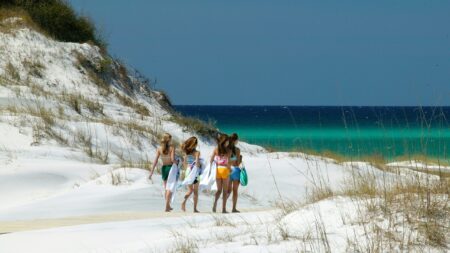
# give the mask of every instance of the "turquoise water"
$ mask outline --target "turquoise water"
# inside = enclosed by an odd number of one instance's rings
[[[242,140],[274,149],[283,151],[302,150],[321,152],[332,152],[347,156],[361,156],[382,155],[388,158],[393,158],[408,155],[425,155],[445,159],[449,159],[450,135],[449,125],[447,119],[450,115],[450,107],[437,108],[393,107],[303,107],[207,106],[179,106],[175,107],[184,115],[198,117],[205,120],[214,120],[221,131],[228,133],[237,132]]]

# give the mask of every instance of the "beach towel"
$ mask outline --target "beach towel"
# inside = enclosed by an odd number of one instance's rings
[[[202,174],[199,189],[200,187],[200,191],[205,191],[203,190],[210,191],[215,191],[217,190],[216,179],[216,170],[217,166],[215,162],[214,162],[210,164],[207,164]]]
[[[166,186],[166,190],[170,191],[172,193],[171,202],[172,203],[174,202],[176,191],[180,183],[178,180],[179,180],[180,173],[180,169],[178,166],[181,160],[177,159],[177,163],[174,163],[171,168],[169,174]]]
[[[166,186],[166,190],[167,190],[173,193],[175,192],[178,185],[179,171],[178,165],[177,164],[173,164],[170,170]]]
[[[181,184],[180,183],[180,187],[193,184],[196,178],[197,178],[198,176],[200,181],[205,167],[206,166],[204,161],[203,159],[199,159],[199,163],[198,166],[195,162],[188,166],[188,168],[186,171],[185,178]]]
[[[187,169],[185,178],[183,181],[180,185],[181,186],[179,187],[193,184],[193,183],[198,176],[200,171],[200,168],[196,165],[195,161],[193,164],[189,165],[188,169]]]

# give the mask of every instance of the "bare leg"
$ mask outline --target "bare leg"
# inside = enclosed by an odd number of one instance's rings
[[[213,212],[216,212],[217,202],[220,197],[220,196],[222,192],[222,187],[223,183],[222,179],[216,179],[217,187],[218,189],[215,195],[215,199],[213,207]]]
[[[171,208],[170,204],[172,193],[170,191],[166,190],[167,181],[163,181],[164,193],[164,195],[166,203],[165,211],[168,212],[169,212],[174,209],[172,208]]]
[[[166,190],[165,198],[166,200],[166,206],[165,211],[167,212],[169,212],[174,209],[172,207],[171,209],[170,203],[172,195],[172,192],[168,190]]]
[[[232,182],[233,188],[232,187],[233,195],[233,207],[232,212],[239,212],[236,208],[238,197],[238,190],[240,183],[239,181],[234,181]]]
[[[232,187],[232,181],[230,180],[228,180],[228,189],[226,193],[227,193],[226,197],[228,201],[229,196],[231,195]]]
[[[227,195],[228,189],[229,179],[224,179],[223,182],[222,187],[223,185],[223,192],[224,192],[223,196],[222,213],[227,213],[226,208],[227,197],[228,193]]]
[[[166,189],[167,181],[163,181],[163,187],[165,193],[166,191]],[[166,193],[164,197],[166,197],[167,194]]]
[[[198,196],[199,198],[198,191],[199,185],[198,183],[194,185],[193,185],[194,201],[194,212],[196,213],[200,212],[197,210],[198,200]]]
[[[187,199],[189,198],[193,191],[193,185],[188,185],[188,191],[185,196],[184,199],[183,203],[182,201],[181,209],[184,211],[186,211],[186,207],[185,209]]]

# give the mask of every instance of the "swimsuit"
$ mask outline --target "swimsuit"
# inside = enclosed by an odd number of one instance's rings
[[[228,158],[224,156],[216,156],[215,158],[217,166],[217,173],[216,178],[219,179],[228,179],[230,174],[230,171],[228,167]]]
[[[231,167],[231,171],[230,180],[233,181],[239,181],[240,179],[240,175],[241,169],[237,166],[233,166]],[[238,160],[236,155],[233,154],[230,159],[230,160],[234,162]]]
[[[236,166],[232,166],[230,178],[231,181],[240,181],[240,175],[241,171],[240,167]]]
[[[163,165],[161,168],[161,173],[162,179],[163,181],[167,181],[168,179],[169,173],[171,169],[172,165]]]
[[[168,180],[169,173],[172,166],[172,162],[171,160],[170,153],[168,154],[161,154],[161,159],[163,163],[163,164],[167,164],[161,167],[161,174],[163,182]]]

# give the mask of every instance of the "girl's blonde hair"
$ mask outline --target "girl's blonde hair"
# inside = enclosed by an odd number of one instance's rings
[[[181,146],[181,148],[186,154],[190,154],[196,149],[198,142],[197,138],[195,137],[191,137],[185,141]]]
[[[169,133],[165,133],[162,138],[160,144],[161,142],[162,149],[162,153],[164,154],[168,154],[169,152],[170,144],[172,137]]]

